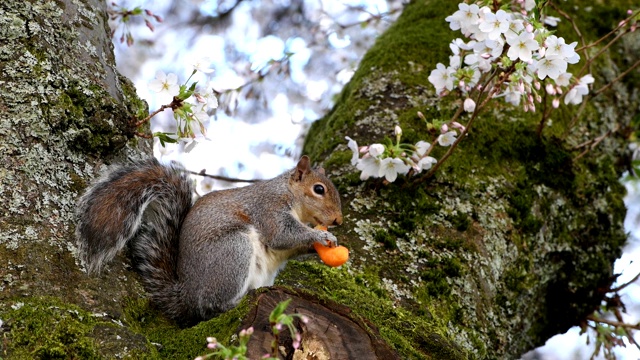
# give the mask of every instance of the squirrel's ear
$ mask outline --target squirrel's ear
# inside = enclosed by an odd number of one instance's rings
[[[295,181],[301,181],[305,174],[307,174],[310,170],[310,160],[308,156],[304,155],[305,156],[302,156],[297,165],[296,168],[292,174]]]

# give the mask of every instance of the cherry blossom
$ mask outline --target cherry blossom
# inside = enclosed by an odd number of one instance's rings
[[[385,149],[384,145],[380,144],[373,144],[369,146],[369,155],[375,157],[376,157],[384,153]]]
[[[361,180],[365,180],[371,177],[379,177],[380,170],[381,166],[381,159],[377,157],[373,157],[369,156],[370,157],[365,157],[360,160],[356,165],[357,169],[361,171],[360,178]]]
[[[546,57],[538,61],[536,65],[538,77],[540,80],[544,80],[547,76],[552,79],[557,79],[561,74],[566,72],[567,66],[567,62],[561,58],[555,57]]]
[[[393,183],[396,179],[398,174],[405,174],[409,171],[410,167],[404,163],[401,159],[397,158],[386,158],[381,161],[379,171],[379,177],[385,177],[386,180]]]
[[[162,71],[156,71],[156,77],[154,80],[150,81],[148,85],[149,89],[160,94],[167,94],[172,96],[178,94],[180,88],[177,82],[177,75],[172,73],[166,74]]]
[[[423,157],[425,158],[420,159],[417,165],[417,167],[421,169],[422,170],[428,170],[438,161],[434,158],[429,156]]]
[[[358,162],[359,158],[359,153],[358,146],[356,141],[345,135],[345,139],[348,140],[348,145],[347,143],[348,148],[352,151],[353,154],[351,160],[351,164],[355,166]]]
[[[428,151],[431,146],[431,144],[425,141],[420,140],[420,141],[417,142],[415,146],[416,148],[416,154],[421,157]]]
[[[534,40],[534,34],[526,31],[521,33],[518,37],[511,39],[507,39],[507,43],[511,46],[510,47],[507,54],[510,60],[514,61],[519,59],[525,62],[528,62],[532,60],[532,52],[539,49],[539,45],[537,41]]]
[[[487,33],[488,40],[497,40],[502,34],[506,33],[510,26],[510,17],[508,13],[503,10],[498,10],[495,14],[491,12],[487,13],[484,17],[484,21],[479,24],[479,28],[482,32]]]
[[[436,65],[436,69],[432,70],[432,71],[428,79],[436,88],[437,92],[441,92],[445,89],[450,91],[454,88],[454,83],[453,70],[446,68],[443,64],[439,63]]]
[[[582,103],[582,97],[588,94],[589,90],[588,85],[594,82],[594,79],[592,75],[589,74],[582,77],[574,87],[569,90],[565,97],[564,102],[566,104],[572,104],[576,105]]]
[[[566,60],[568,63],[573,64],[577,63],[581,57],[575,52],[575,48],[578,42],[574,42],[571,44],[566,44],[564,38],[559,38],[555,35],[551,35],[545,40],[545,44],[547,48],[545,56],[548,58],[560,58]]]
[[[198,59],[193,65],[194,69],[203,73],[208,74],[214,72],[214,69],[208,67],[213,61],[213,59],[209,57],[205,57]]]
[[[460,30],[464,33],[469,33],[473,26],[478,24],[479,18],[479,9],[478,5],[474,4],[470,4],[460,3],[458,6],[459,10],[450,16],[444,19],[450,23],[451,30]]]
[[[453,130],[440,135],[437,139],[437,142],[442,146],[451,146],[456,140],[457,132]]]

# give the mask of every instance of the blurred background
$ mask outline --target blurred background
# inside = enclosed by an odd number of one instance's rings
[[[304,136],[311,123],[327,113],[344,85],[349,81],[361,58],[379,34],[392,24],[402,10],[403,1],[274,0],[270,1],[199,0],[158,0],[152,1],[108,1],[112,16],[111,22],[118,70],[134,82],[139,96],[147,101],[151,111],[171,102],[171,96],[150,91],[149,84],[159,71],[176,74],[179,84],[196,81],[213,89],[219,100],[219,106],[206,123],[206,139],[199,139],[195,147],[187,153],[184,142],[163,146],[156,140],[153,154],[164,162],[176,160],[192,171],[244,179],[263,179],[273,177],[294,166],[300,154]],[[640,244],[640,184],[637,180],[625,181],[628,191],[626,201],[628,212],[625,225],[630,237],[623,255],[616,263],[615,272],[621,274],[616,284],[624,284],[640,273]],[[559,360],[570,359],[589,359],[594,351],[594,332],[581,333],[580,328],[576,327],[549,340],[545,346],[523,355],[523,359]],[[635,324],[640,321],[640,288],[636,281],[620,292],[627,311],[624,315],[625,322]],[[166,111],[151,119],[152,131],[174,132],[176,127],[171,111]],[[197,176],[199,193],[242,184],[225,182]],[[629,343],[615,351],[618,359],[640,359],[640,349]],[[215,70],[209,74],[199,72],[190,78],[195,64],[205,58],[206,66]],[[147,10],[142,16],[129,17],[125,23],[121,14],[137,7]],[[570,38],[573,34],[561,34]]]

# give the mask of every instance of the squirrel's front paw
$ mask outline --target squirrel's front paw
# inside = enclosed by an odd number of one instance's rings
[[[316,241],[326,246],[332,247],[336,247],[337,245],[337,238],[331,233],[327,231],[317,230],[317,238],[313,241],[316,242]]]

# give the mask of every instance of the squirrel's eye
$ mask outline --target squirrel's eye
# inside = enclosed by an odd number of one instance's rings
[[[325,189],[323,185],[317,184],[315,186],[314,184],[313,190],[316,194],[321,195],[323,195],[325,193]]]

